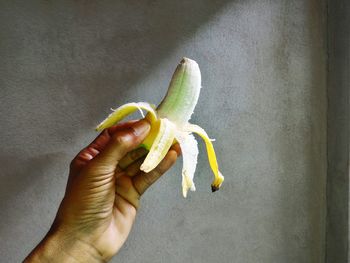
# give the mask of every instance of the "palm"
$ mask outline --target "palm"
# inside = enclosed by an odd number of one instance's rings
[[[108,254],[114,254],[119,250],[126,240],[130,232],[135,219],[140,196],[146,189],[151,184],[158,178],[160,174],[164,173],[176,159],[177,154],[173,151],[170,151],[163,162],[154,170],[148,173],[143,173],[138,169],[142,161],[142,158],[130,163],[125,170],[118,169],[118,172],[115,173],[115,180],[106,188],[106,192],[99,192],[107,197],[110,193],[114,198],[105,198],[106,202],[97,207],[93,203],[89,203],[86,209],[92,212],[90,216],[94,225],[92,236],[95,237],[94,243],[97,250],[103,252],[108,251]],[[103,212],[106,207],[110,207],[105,217]],[[134,158],[140,154],[133,154]],[[94,193],[89,193],[89,195],[94,195]],[[88,187],[90,190],[94,187]]]
[[[96,247],[99,251],[107,250],[113,254],[114,254],[119,250],[126,240],[131,230],[134,221],[136,216],[136,208],[122,196],[116,193],[114,202],[111,211],[110,217],[106,220],[97,220],[97,222],[101,227],[94,228],[99,232],[94,234],[99,238],[95,241]],[[127,182],[131,184],[131,178],[123,175],[117,179]]]

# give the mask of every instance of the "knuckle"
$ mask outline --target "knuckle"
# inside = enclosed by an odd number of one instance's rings
[[[80,158],[76,157],[70,162],[69,166],[70,170],[72,170],[76,169],[79,165],[79,159]]]
[[[145,155],[144,149],[142,148],[140,148],[131,152],[130,153],[130,158],[132,161],[136,161],[137,160],[143,156]]]
[[[128,149],[132,147],[132,137],[127,133],[118,133],[114,136],[113,137],[113,141],[117,144],[126,149]]]
[[[138,159],[138,152],[137,151],[134,151],[130,152],[130,157],[131,161],[134,161]]]
[[[135,190],[137,195],[137,199],[140,200],[140,198],[144,191],[141,190],[145,187],[141,187],[139,181],[133,181],[133,187]]]
[[[150,178],[149,174],[148,174],[144,176],[144,180],[143,180],[146,187],[147,187],[151,186],[152,182],[151,178]]]

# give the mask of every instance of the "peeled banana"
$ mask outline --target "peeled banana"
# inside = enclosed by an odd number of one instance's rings
[[[211,186],[213,192],[218,190],[225,179],[219,170],[215,152],[212,141],[204,130],[197,125],[189,123],[191,116],[198,101],[201,87],[201,75],[199,67],[195,61],[188,58],[183,58],[177,67],[173,75],[166,95],[157,108],[153,105],[146,102],[131,103],[125,104],[115,110],[103,121],[96,128],[97,132],[114,125],[127,116],[138,110],[147,112],[146,118],[151,124],[151,131],[141,146],[150,150],[140,168],[143,172],[148,172],[154,169],[162,160],[174,142],[178,142],[181,148],[183,158],[182,179],[182,193],[185,198],[189,190],[195,191],[195,185],[193,179],[197,163],[198,151],[197,141],[192,133],[199,135],[204,140],[206,147],[210,166],[214,174],[214,179]]]

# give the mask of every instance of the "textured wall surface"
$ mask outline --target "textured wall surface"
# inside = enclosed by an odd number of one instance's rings
[[[146,101],[158,103],[165,92],[173,70],[183,55],[197,60],[202,70],[203,89],[192,121],[204,127],[211,136],[217,139],[215,144],[222,171],[227,178],[221,190],[213,195],[210,190],[211,175],[202,143],[198,170],[195,179],[197,191],[184,200],[181,196],[181,161],[164,177],[146,193],[132,234],[114,262],[173,262],[298,263],[323,262],[325,248],[326,118],[326,32],[325,5],[315,0],[299,0],[263,1],[259,0],[211,1],[14,1],[0,1],[0,110],[1,118],[0,141],[1,152],[0,193],[0,254],[3,262],[18,262],[32,249],[48,230],[64,192],[69,162],[79,150],[95,137],[94,126],[109,113],[109,108],[131,101]]]
[[[337,263],[350,262],[349,253],[349,185],[349,142],[350,130],[349,123],[350,111],[349,107],[350,59],[350,1],[333,0],[328,2],[328,25],[328,50],[329,57],[328,98],[328,169],[327,194],[327,263]]]

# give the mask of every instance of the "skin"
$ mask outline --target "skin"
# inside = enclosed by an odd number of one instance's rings
[[[141,164],[147,151],[141,148],[137,148],[150,131],[150,124],[144,120],[139,121],[133,121],[117,125],[103,131],[92,143],[82,150],[72,161],[70,167],[70,172],[65,194],[60,206],[53,224],[47,235],[29,255],[24,262],[107,262],[118,252],[128,237],[135,219],[140,203],[140,198],[145,191],[163,174],[173,165],[180,154],[180,149],[178,144],[173,145],[161,163],[153,170],[147,174],[139,170]]]

